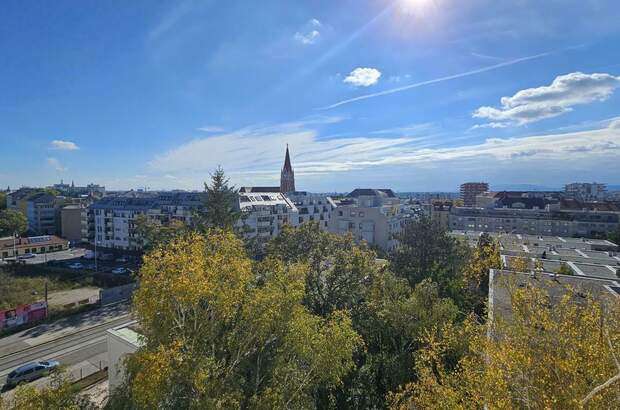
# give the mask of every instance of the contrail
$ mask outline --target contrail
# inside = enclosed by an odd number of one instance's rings
[[[576,48],[576,46],[564,49],[546,52],[538,54],[515,59],[477,69],[461,73],[429,80],[416,83],[386,90],[379,92],[359,96],[341,101],[325,107],[317,108],[320,110],[326,110],[354,102],[358,101],[391,94],[423,86],[473,75],[493,70],[527,61],[545,57],[569,49]]]

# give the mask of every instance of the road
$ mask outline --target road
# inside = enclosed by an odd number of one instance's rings
[[[0,339],[0,385],[4,385],[7,376],[13,369],[29,362],[50,359],[57,360],[75,376],[79,376],[80,372],[92,373],[99,367],[106,367],[107,360],[106,330],[127,323],[131,321],[127,305],[114,305],[71,317],[52,323],[38,326],[4,338]]]

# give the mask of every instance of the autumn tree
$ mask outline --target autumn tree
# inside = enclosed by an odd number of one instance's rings
[[[248,408],[259,409],[311,407],[314,392],[319,388],[334,388],[353,365],[352,355],[361,345],[360,337],[354,332],[349,314],[342,310],[335,310],[325,317],[314,315],[303,304],[307,266],[303,264],[285,264],[276,258],[266,258],[257,269],[261,274],[253,273],[251,260],[245,256],[242,242],[231,231],[209,230],[207,236],[191,233],[175,239],[165,247],[157,247],[146,255],[140,273],[140,286],[134,298],[134,312],[141,326],[144,346],[128,359],[126,384],[118,393],[126,401],[111,400],[125,408],[151,409],[204,408]]]
[[[9,236],[23,234],[27,230],[28,222],[26,216],[22,213],[18,211],[10,209],[0,211],[0,236]]]
[[[142,213],[135,218],[133,231],[140,242],[141,248],[147,250],[157,247],[160,244],[168,243],[187,232],[190,228],[182,221],[173,219],[169,221],[162,221],[151,219]]]
[[[369,284],[377,273],[378,269],[375,259],[376,254],[363,244],[356,244],[351,235],[338,235],[321,230],[318,223],[305,223],[298,227],[285,226],[279,236],[275,238],[268,244],[267,254],[275,258],[281,259],[286,263],[305,263],[308,267],[306,274],[304,303],[311,312],[325,317],[335,310],[348,309],[355,307],[364,300]]]
[[[558,274],[569,275],[574,275],[574,273],[572,269],[566,263],[562,262],[558,268],[558,269],[554,272]]]
[[[0,192],[0,211],[1,211],[7,208],[7,194],[4,192]]]
[[[508,264],[507,269],[509,269],[518,272],[527,272],[531,271],[530,266],[531,260],[525,257],[518,256],[516,257],[511,257]]]
[[[26,385],[17,387],[10,399],[0,400],[0,409],[5,410],[31,410],[46,409],[69,410],[95,410],[97,407],[81,394],[78,388],[74,385],[69,377],[63,373],[57,373],[52,376],[50,385],[43,388],[38,388],[32,385]]]
[[[194,224],[203,232],[210,228],[233,229],[241,216],[238,206],[238,192],[235,187],[229,185],[229,178],[226,176],[222,167],[218,167],[212,175],[210,183],[204,183],[206,194],[206,198],[203,208],[197,211],[194,216]]]
[[[485,305],[488,295],[488,291],[489,273],[491,269],[502,269],[503,265],[500,252],[500,245],[498,241],[490,237],[487,233],[483,233],[479,238],[476,246],[472,251],[468,260],[463,270],[464,280],[464,291],[462,295],[464,302],[464,309],[467,313],[473,311],[480,315],[484,314]]]
[[[515,287],[511,291],[511,317],[495,317],[492,323],[482,324],[470,319],[462,325],[449,325],[437,332],[430,332],[424,337],[425,349],[420,349],[415,363],[418,380],[405,386],[402,390],[392,396],[391,404],[393,409],[508,409],[519,408],[542,409],[546,408],[569,409],[607,409],[620,407],[620,363],[617,352],[620,347],[620,301],[616,298],[598,300],[566,287],[564,296],[552,300],[546,291],[539,288]],[[462,351],[465,345],[464,353],[455,366],[448,360],[457,351]]]
[[[396,236],[400,244],[391,256],[391,269],[395,274],[408,280],[412,287],[428,277],[438,284],[441,296],[449,296],[458,299],[462,293],[463,279],[461,272],[467,262],[469,250],[465,244],[453,237],[435,221],[425,216],[406,223],[401,233]]]

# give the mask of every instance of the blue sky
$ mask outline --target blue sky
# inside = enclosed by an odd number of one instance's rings
[[[486,180],[493,184],[535,184],[554,187],[577,180],[619,183],[620,176],[620,7],[615,0],[554,0],[540,1],[444,0],[234,1],[53,1],[3,1],[0,18],[0,186],[47,185],[62,179],[104,184],[110,189],[200,189],[208,174],[220,163],[237,185],[277,184],[287,142],[290,146],[298,189],[317,191],[344,191],[363,186],[390,187],[400,191],[453,190],[464,180]]]

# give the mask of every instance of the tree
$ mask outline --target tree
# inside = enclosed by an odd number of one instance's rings
[[[30,385],[20,386],[16,389],[11,399],[4,402],[0,398],[0,409],[9,410],[24,410],[47,409],[70,410],[89,410],[98,408],[85,397],[81,395],[79,389],[74,386],[68,376],[63,373],[55,373],[52,377],[50,386],[42,389]]]
[[[207,195],[205,201],[204,208],[195,213],[195,225],[203,232],[210,228],[233,229],[241,216],[238,205],[238,192],[234,186],[229,186],[229,178],[226,177],[223,169],[219,166],[211,176],[211,184],[204,184]]]
[[[128,359],[126,384],[119,394],[126,398],[123,407],[172,409],[181,408],[308,408],[317,389],[335,387],[353,365],[352,354],[362,343],[353,329],[349,313],[337,309],[326,317],[314,316],[302,305],[306,268],[303,264],[286,264],[274,258],[267,258],[259,265],[257,276],[252,270],[252,262],[244,253],[243,243],[231,231],[207,230],[207,236],[190,233],[174,239],[165,246],[159,246],[145,255],[140,274],[140,286],[134,297],[134,312],[141,325],[144,346]]]
[[[530,267],[530,259],[529,259],[525,257],[517,256],[519,257],[514,257],[509,259],[508,269],[518,272],[528,272],[531,270]]]
[[[150,219],[145,215],[138,215],[134,222],[134,232],[137,236],[139,238],[142,249],[147,250],[154,248],[160,244],[168,243],[179,236],[187,232],[189,228],[184,222],[176,220],[165,222]]]
[[[470,319],[461,326],[448,325],[440,332],[429,333],[424,339],[427,348],[420,349],[416,366],[419,380],[409,384],[392,396],[391,406],[395,409],[430,408],[459,409],[491,408],[496,409],[529,408],[535,409],[550,408],[573,409],[581,408],[606,409],[619,407],[620,365],[617,352],[620,347],[620,301],[616,298],[597,300],[569,289],[550,306],[550,297],[545,290],[528,287],[522,288],[515,286],[512,293],[510,318],[496,317],[492,323],[482,324]],[[451,366],[447,357],[462,349],[465,340],[466,348],[456,366]]]
[[[412,366],[417,350],[421,347],[420,338],[434,327],[457,321],[458,309],[450,298],[440,298],[438,286],[427,279],[418,284],[413,290],[406,280],[386,272],[377,278],[372,285],[367,299],[354,314],[354,326],[363,339],[366,349],[358,354],[356,359],[357,367],[347,378],[336,396],[334,409],[381,409],[386,407],[386,395],[400,386],[416,379],[415,370]]]
[[[378,266],[375,260],[375,253],[365,245],[356,244],[350,235],[339,235],[322,231],[317,223],[305,223],[298,227],[284,226],[282,232],[268,244],[267,254],[275,258],[281,259],[286,263],[302,263],[307,264],[308,268],[306,272],[304,305],[313,313],[325,317],[335,310],[356,308],[364,299],[369,285],[378,271]]]
[[[499,242],[490,237],[487,233],[483,233],[480,237],[476,246],[473,250],[463,272],[466,283],[465,291],[462,299],[466,301],[465,312],[475,312],[479,315],[483,315],[488,294],[489,273],[490,269],[503,269],[503,264],[501,258]]]
[[[1,211],[7,208],[7,194],[3,192],[0,192],[0,211]]]
[[[391,258],[391,269],[396,275],[406,278],[412,287],[429,277],[439,285],[440,295],[453,297],[456,301],[460,297],[463,286],[461,271],[467,261],[469,250],[467,246],[448,234],[439,224],[427,217],[422,217],[416,220],[409,222],[404,226],[403,230],[397,237],[400,243]]]
[[[24,233],[27,229],[28,222],[25,215],[18,211],[10,209],[0,211],[0,236],[11,236],[15,234],[20,234]]]

